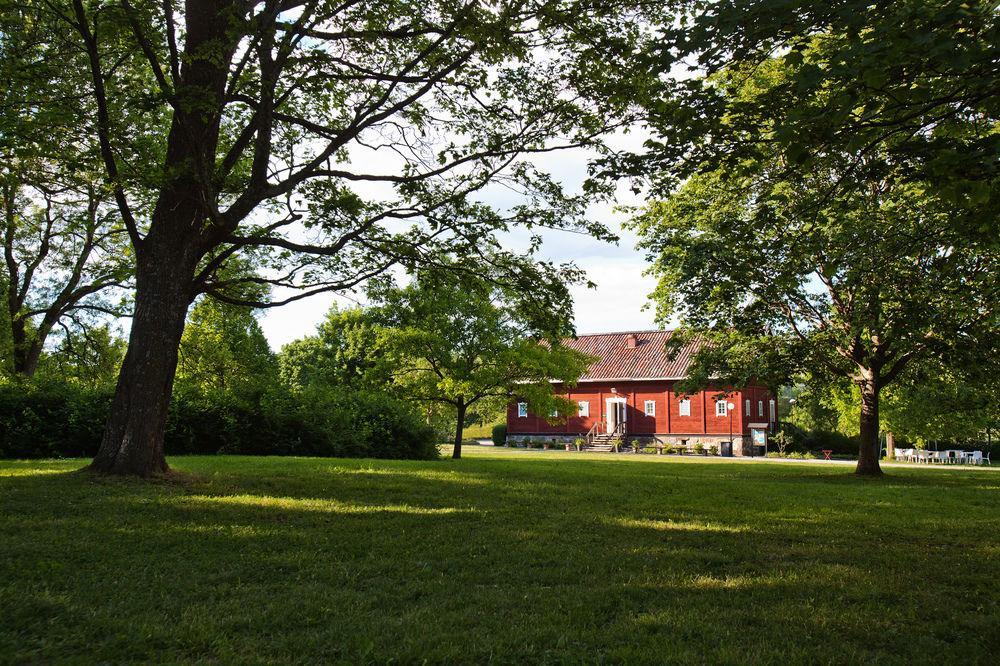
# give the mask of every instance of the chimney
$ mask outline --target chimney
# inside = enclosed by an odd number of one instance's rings
[[[635,348],[637,344],[637,340],[635,335],[630,333],[626,339],[626,344],[628,348]]]

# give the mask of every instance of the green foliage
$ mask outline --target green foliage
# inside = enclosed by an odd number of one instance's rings
[[[492,433],[492,440],[495,446],[506,446],[507,428],[506,424],[498,424],[493,426]]]
[[[530,280],[533,285],[528,292],[504,287],[502,281],[490,279],[487,273],[501,268],[495,262],[479,276],[459,276],[447,269],[420,270],[412,283],[402,288],[390,283],[377,286],[371,293],[379,305],[370,315],[382,322],[383,349],[391,356],[392,381],[399,396],[423,404],[438,404],[454,410],[459,426],[455,436],[460,441],[468,407],[491,413],[501,412],[515,390],[537,414],[555,414],[552,419],[564,418],[576,404],[555,394],[552,381],[573,386],[591,362],[590,357],[559,344],[561,337],[570,333],[570,304],[565,285],[577,275],[575,269],[547,270],[522,262],[508,266],[520,280]]]
[[[1000,264],[1000,249],[994,237],[976,232],[979,218],[993,214],[990,201],[949,196],[949,189],[923,169],[895,140],[863,142],[864,154],[840,141],[838,124],[824,134],[796,124],[791,114],[809,115],[817,106],[846,93],[842,87],[796,89],[807,69],[828,62],[830,42],[851,41],[850,35],[805,36],[794,48],[805,59],[771,58],[745,67],[738,62],[704,80],[719,107],[719,133],[700,138],[708,152],[731,146],[736,153],[710,157],[662,202],[651,203],[633,221],[659,280],[654,296],[661,321],[678,317],[685,327],[705,340],[689,382],[696,385],[718,376],[737,384],[758,376],[772,386],[803,373],[821,383],[851,382],[867,407],[857,411],[861,450],[858,471],[877,473],[878,402],[881,391],[899,380],[910,364],[928,359],[947,364],[996,338],[1000,325],[1000,274],[982,267]],[[997,143],[998,116],[969,117],[949,112],[947,121],[934,129],[960,141]],[[997,173],[979,172],[979,183],[988,188],[998,188]],[[796,144],[787,144],[782,133],[797,126]],[[826,82],[832,85],[856,87],[856,78]],[[910,132],[898,140],[913,150]],[[943,23],[925,30],[945,30]]]
[[[108,323],[90,328],[82,328],[76,335],[65,335],[60,338],[58,346],[50,353],[42,354],[37,375],[55,380],[63,379],[93,387],[110,387],[114,385],[127,345],[126,340],[116,335]]]
[[[293,341],[282,348],[279,358],[282,381],[295,389],[310,386],[334,386],[364,389],[377,389],[391,382],[391,359],[387,351],[392,335],[380,323],[375,312],[358,308],[343,310],[334,305],[317,328],[316,334]]]
[[[189,384],[178,384],[169,414],[165,443],[167,453],[286,455],[426,459],[437,457],[435,433],[405,404],[385,396],[312,390],[299,394],[289,393],[281,387],[257,387],[243,391],[207,389]],[[89,388],[76,383],[49,381],[0,383],[0,457],[24,458],[93,456],[96,452],[110,407],[111,387]]]
[[[263,385],[274,382],[278,375],[278,366],[253,311],[245,307],[230,305],[206,298],[200,301],[191,309],[180,345],[177,372],[178,381],[205,390],[215,389],[223,391],[230,389],[240,391],[254,385]]]
[[[837,430],[811,429],[804,429],[790,422],[782,422],[779,433],[786,452],[806,453],[812,451],[831,450],[838,455],[856,455],[858,450],[858,434],[849,435]],[[779,446],[779,442],[774,442],[774,446]]]
[[[35,381],[20,380],[0,383],[0,458],[88,457],[96,453],[107,416],[111,395],[107,387],[95,390],[76,383],[47,380]]]

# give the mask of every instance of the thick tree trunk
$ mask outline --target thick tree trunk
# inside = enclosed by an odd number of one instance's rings
[[[34,359],[32,363],[32,343],[29,339],[26,321],[11,312],[11,335],[13,370],[16,375],[31,377],[37,368],[38,355],[34,355]]]
[[[467,406],[460,402],[457,408],[456,428],[453,455],[452,454],[453,459],[457,459],[461,458],[461,453],[464,430],[464,421],[465,419]]]
[[[879,388],[877,380],[873,378],[867,378],[858,383],[861,390],[860,434],[859,458],[856,470],[856,474],[864,476],[881,476],[882,472],[879,463]]]
[[[891,431],[886,431],[886,459],[890,461],[894,460],[895,456],[894,433]]]
[[[109,418],[99,451],[91,465],[92,470],[105,474],[149,476],[165,472],[168,468],[164,452],[164,434],[177,361],[178,349],[190,300],[190,288],[197,260],[194,251],[175,245],[172,249],[162,248],[140,259],[137,272],[135,308],[127,352],[122,365]]]

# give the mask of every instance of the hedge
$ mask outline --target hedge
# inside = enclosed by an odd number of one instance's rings
[[[407,406],[387,396],[359,393],[341,394],[331,391],[293,395],[279,389],[240,395],[215,391],[208,393],[180,385],[173,395],[164,442],[167,454],[232,454],[326,456],[427,459],[438,456],[434,432]],[[63,382],[19,382],[0,384],[0,458],[91,457],[96,453],[113,396],[110,390],[94,390]]]

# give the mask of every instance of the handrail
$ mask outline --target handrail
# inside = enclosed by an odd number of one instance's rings
[[[614,447],[615,452],[619,452],[619,447],[621,443],[624,439],[625,433],[625,422],[623,421],[616,424],[614,430],[611,434],[617,437]]]
[[[593,425],[587,433],[586,436],[586,444],[588,447],[591,446],[598,433],[599,428],[602,422],[598,419]]]

